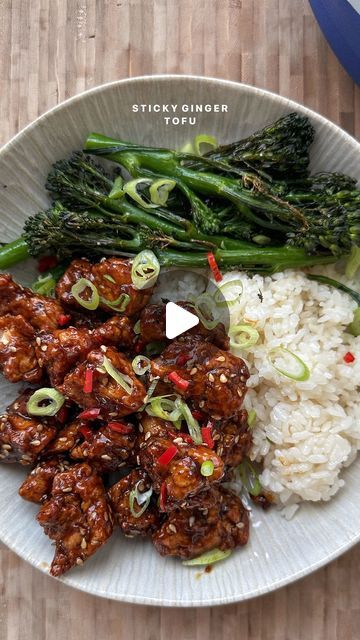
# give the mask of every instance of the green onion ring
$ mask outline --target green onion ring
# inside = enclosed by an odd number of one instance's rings
[[[256,497],[261,494],[262,488],[257,471],[255,469],[251,463],[246,459],[238,466],[241,481],[243,486],[248,492],[252,496]]]
[[[156,256],[152,250],[143,250],[133,260],[131,272],[131,277],[133,285],[136,289],[141,290],[151,288],[156,282],[160,272],[160,265]]]
[[[227,558],[232,554],[231,550],[225,550],[223,551],[219,549],[214,549],[204,553],[196,558],[195,558],[181,562],[185,566],[209,565]]]
[[[294,353],[284,347],[280,346],[276,347],[269,351],[268,355],[268,359],[270,363],[277,372],[283,375],[288,378],[296,381],[301,382],[307,381],[310,377],[310,371],[308,367],[304,361],[298,356]],[[286,370],[276,366],[274,363],[275,358],[284,354],[288,354],[299,366],[299,373],[294,374]]]
[[[119,297],[116,299],[112,301],[110,301],[100,296],[100,302],[113,310],[118,312],[122,312],[125,311],[125,310],[128,305],[130,301],[130,297],[129,295],[125,293],[121,293]]]
[[[256,411],[253,409],[251,409],[248,414],[247,423],[249,428],[251,428],[254,423],[256,419],[257,415]]]
[[[194,417],[191,412],[188,406],[181,397],[175,400],[175,405],[181,413],[187,424],[188,429],[189,433],[195,444],[202,444],[203,441],[200,426],[198,422]]]
[[[145,410],[148,415],[157,417],[174,423],[180,419],[181,415],[181,411],[176,404],[176,401],[170,400],[168,396],[156,396],[151,398],[145,409]]]
[[[217,289],[214,295],[214,300],[216,304],[220,307],[232,306],[237,302],[243,291],[243,282],[239,279],[235,279],[226,282],[221,285],[217,285]],[[226,292],[231,292],[235,297],[226,298]],[[240,290],[239,292],[233,292],[232,289],[237,286]]]
[[[176,181],[169,179],[159,179],[152,183],[149,190],[151,202],[157,205],[162,206],[166,205],[169,195],[176,185]]]
[[[235,352],[243,350],[255,345],[258,341],[259,337],[259,332],[255,328],[248,324],[240,324],[236,325],[229,330],[230,346]],[[245,338],[241,339],[241,335],[245,335]]]
[[[116,282],[114,278],[109,274],[104,274],[104,279],[106,279],[111,282],[115,284],[116,284]]]
[[[71,288],[71,294],[80,305],[85,308],[89,310],[95,310],[99,307],[100,299],[98,291],[94,284],[89,280],[85,278],[80,278]],[[92,295],[90,300],[85,300],[79,296],[84,292],[88,287],[91,291]]]
[[[216,317],[216,304],[212,296],[207,293],[203,293],[197,297],[194,307],[195,311],[199,318],[202,324],[209,330],[213,329],[218,325],[219,321]]]
[[[112,378],[124,389],[126,393],[130,395],[132,393],[134,386],[133,382],[130,376],[124,374],[114,367],[111,361],[104,355],[102,366],[100,369],[102,369],[104,374],[105,372]]]
[[[121,198],[124,194],[124,190],[123,187],[124,181],[121,175],[120,175],[115,178],[112,189],[108,195],[108,198],[113,199],[117,199]]]
[[[205,477],[209,477],[213,475],[214,471],[214,464],[211,460],[207,460],[202,463],[200,470],[201,475]]]
[[[136,355],[132,362],[132,367],[136,375],[142,375],[148,371],[149,371],[150,367],[150,360],[146,356],[140,355]],[[145,362],[145,366],[141,364]]]
[[[65,402],[65,397],[58,391],[52,388],[42,388],[35,391],[28,400],[26,407],[29,414],[39,416],[54,416],[58,412]],[[39,404],[45,400],[49,400],[49,404],[42,406]]]
[[[151,203],[145,201],[137,190],[138,185],[142,184],[146,186],[151,185],[153,181],[148,178],[139,178],[130,181],[126,183],[123,187],[123,191],[144,208],[156,208],[160,205]]]
[[[200,156],[207,152],[201,152],[201,145],[206,145],[212,148],[213,149],[217,148],[218,144],[217,140],[214,136],[203,134],[198,134],[200,135],[195,136],[193,142],[194,149],[196,154]]]
[[[130,511],[133,517],[138,518],[145,512],[149,505],[153,490],[151,486],[149,490],[142,493],[139,492],[138,487],[142,481],[140,479],[136,484],[134,489],[130,492],[129,499],[129,505]],[[135,500],[140,507],[141,505],[141,509],[135,512],[134,504]]]
[[[141,320],[139,319],[135,324],[133,328],[133,330],[136,335],[139,335],[141,332]]]

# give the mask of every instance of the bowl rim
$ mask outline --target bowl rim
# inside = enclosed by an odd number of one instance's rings
[[[185,74],[156,74],[130,77],[115,80],[87,89],[68,98],[55,105],[47,110],[25,126],[0,147],[0,155],[4,154],[41,123],[45,121],[51,116],[65,107],[76,103],[85,97],[95,95],[113,87],[131,84],[176,81],[184,80],[195,84],[199,82],[219,85],[226,87],[241,88],[260,97],[264,97],[275,101],[281,105],[298,111],[310,117],[313,121],[324,124],[360,153],[360,142],[354,137],[345,131],[341,127],[312,109],[277,93],[248,84],[240,82],[208,76]],[[35,557],[23,555],[13,542],[11,534],[0,532],[0,540],[14,553],[33,567],[49,577],[59,581],[66,585],[88,594],[121,602],[151,606],[178,607],[196,607],[219,606],[248,600],[274,591],[282,587],[293,583],[319,569],[334,560],[353,547],[360,539],[360,530],[337,548],[333,552],[291,575],[277,580],[270,585],[266,585],[248,593],[228,596],[206,597],[207,599],[193,600],[184,604],[180,601],[169,598],[153,598],[146,596],[123,593],[119,594],[101,591],[73,583],[70,577],[54,578],[49,574],[48,569],[43,563],[38,563]]]

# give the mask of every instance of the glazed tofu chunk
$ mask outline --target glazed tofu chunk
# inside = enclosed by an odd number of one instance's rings
[[[191,398],[194,405],[205,411],[215,419],[234,416],[240,412],[246,390],[246,382],[249,376],[248,368],[243,360],[226,351],[222,350],[210,343],[204,342],[196,336],[187,336],[172,342],[151,365],[151,373],[166,382],[172,382],[174,390],[186,398]],[[184,365],[184,356],[188,358]]]
[[[30,389],[22,393],[21,396],[8,407],[7,412],[0,417],[0,459],[2,462],[9,463],[19,462],[23,465],[34,464],[37,458],[54,438],[56,434],[55,419],[47,419],[29,416],[26,407],[27,401],[34,391]]]
[[[88,427],[86,436],[84,440],[71,449],[70,455],[72,459],[86,461],[99,471],[104,472],[115,471],[124,465],[129,458],[134,448],[136,440],[136,433],[134,427],[129,423],[110,422],[109,424],[101,427],[97,430],[92,430]]]
[[[74,259],[56,286],[56,296],[64,306],[77,309],[83,308],[75,298],[71,291],[74,284],[83,278],[90,281],[96,289],[100,297],[100,303],[98,308],[112,315],[117,307],[125,316],[132,316],[138,313],[147,304],[152,294],[152,288],[144,290],[138,290],[133,286],[131,276],[131,261],[114,257],[110,257],[94,264],[85,259]],[[86,288],[80,296],[85,300],[89,300],[92,294],[90,288]]]
[[[58,320],[64,313],[60,303],[53,298],[37,294],[30,290],[14,282],[11,275],[5,274],[0,274],[0,317],[9,314],[15,316],[21,315],[35,330],[42,330],[49,331],[58,327]]]
[[[242,409],[238,415],[231,419],[215,422],[212,432],[212,436],[214,441],[214,450],[223,460],[226,466],[236,467],[241,463],[243,459],[249,452],[252,442],[252,434],[251,430],[248,426],[248,415],[246,410]]]
[[[46,370],[53,386],[57,387],[62,383],[66,374],[75,366],[85,360],[89,352],[102,344],[116,345],[128,348],[132,345],[134,336],[131,324],[127,317],[114,317],[93,329],[69,327],[64,329],[58,329],[52,332],[40,332],[36,338],[36,349],[37,359]]]
[[[248,513],[241,501],[234,493],[220,486],[212,491],[216,491],[216,500],[214,504],[214,496],[210,496],[210,504],[205,492],[203,505],[198,505],[193,509],[188,506],[188,508],[172,511],[153,536],[153,542],[158,552],[164,556],[173,556],[185,559],[193,558],[213,549],[227,550],[247,544],[249,533],[249,522]]]
[[[19,489],[19,495],[25,500],[40,504],[50,496],[54,477],[55,477],[57,473],[63,472],[69,468],[69,463],[64,459],[59,457],[55,458],[51,458],[38,463],[23,482]]]
[[[115,522],[126,536],[145,536],[150,534],[155,531],[159,523],[160,515],[155,501],[149,496],[150,502],[144,511],[145,503],[138,504],[136,497],[133,502],[133,509],[135,516],[131,511],[130,505],[131,493],[135,491],[141,503],[141,495],[147,493],[151,488],[151,480],[145,471],[141,469],[134,469],[110,488],[108,495],[112,508]]]
[[[105,490],[100,476],[87,464],[76,464],[66,471],[57,474],[53,481],[51,496],[40,508],[37,520],[51,540],[55,542],[55,555],[49,572],[54,576],[60,576],[74,566],[82,564],[102,546],[112,534],[113,524],[111,509],[107,501]]]
[[[35,337],[34,330],[30,324],[24,320],[22,316],[13,316],[8,314],[0,318],[0,372],[11,382],[17,382],[22,381],[33,383],[40,381],[43,375],[42,370],[38,362],[35,351]]]
[[[101,408],[101,418],[115,420],[119,417],[138,411],[143,404],[146,393],[144,385],[138,380],[133,371],[131,364],[124,354],[119,353],[113,348],[102,345],[100,349],[91,351],[87,356],[86,360],[73,369],[65,378],[63,383],[59,389],[65,396],[84,408]],[[91,383],[89,392],[84,391],[84,387],[87,376],[87,371],[91,371]],[[123,385],[117,381],[118,375],[124,381]],[[107,371],[103,367],[105,362],[108,367]]]

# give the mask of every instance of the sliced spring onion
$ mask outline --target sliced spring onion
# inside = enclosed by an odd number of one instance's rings
[[[156,387],[158,383],[160,378],[158,377],[157,377],[153,379],[147,391],[147,393],[145,397],[144,402],[149,402],[150,398],[152,397]],[[142,409],[146,408],[145,407],[145,404],[144,406]]]
[[[95,310],[99,307],[100,299],[98,291],[94,284],[89,280],[85,278],[81,278],[71,287],[71,293],[77,302],[83,307],[89,310]],[[86,289],[90,289],[91,293],[91,297],[88,301],[84,299],[79,295],[84,292]]]
[[[160,179],[153,182],[150,187],[149,191],[152,204],[153,203],[162,206],[166,205],[169,195],[176,185],[176,181],[169,179]]]
[[[102,365],[103,366],[99,368],[105,372],[112,378],[124,389],[127,394],[131,394],[133,390],[134,386],[133,382],[130,376],[124,374],[114,367],[111,361],[105,356],[104,356]]]
[[[236,352],[250,347],[255,345],[259,338],[259,332],[255,328],[248,324],[240,324],[231,328],[229,332],[230,342],[230,347]]]
[[[353,246],[352,248],[346,264],[345,273],[346,277],[350,279],[354,277],[360,267],[360,247]]]
[[[279,373],[290,379],[300,382],[307,381],[310,377],[310,371],[308,367],[301,358],[294,353],[284,347],[280,346],[269,351],[268,356],[268,360],[275,370]],[[288,362],[290,359],[297,369],[293,370],[289,370],[283,367],[287,366],[285,362],[286,358]],[[278,359],[283,360],[284,365],[277,366],[274,362]]]
[[[145,512],[149,505],[150,501],[153,491],[152,487],[147,491],[141,493],[138,488],[139,484],[143,481],[139,480],[136,484],[134,489],[130,492],[129,499],[129,503],[130,511],[133,517],[138,518]],[[140,510],[135,510],[135,500],[141,508]]]
[[[121,293],[119,297],[116,299],[112,301],[106,299],[102,297],[100,297],[100,302],[104,304],[108,307],[115,311],[119,312],[123,312],[126,308],[128,305],[130,301],[130,297],[129,295],[125,293]]]
[[[352,321],[350,325],[348,326],[347,331],[351,334],[356,337],[360,335],[360,307],[357,307],[354,312],[353,320]]]
[[[160,272],[160,266],[156,255],[150,250],[143,250],[133,259],[131,274],[132,283],[136,289],[141,290],[151,288],[156,282]]]
[[[170,399],[169,396],[157,396],[152,398],[151,398],[145,410],[148,415],[157,417],[167,421],[174,422],[178,421],[181,416],[181,412],[180,408],[176,405],[176,401]]]
[[[27,402],[27,410],[30,415],[43,416],[54,416],[62,407],[65,401],[65,397],[58,391],[52,388],[42,388],[35,391],[30,397]],[[49,402],[45,405],[41,405],[45,401]]]
[[[54,291],[55,291],[56,281],[51,273],[46,274],[48,275],[43,276],[39,276],[35,282],[31,285],[31,289],[35,292],[40,291],[42,295],[46,295],[49,296],[53,295]]]
[[[156,208],[159,206],[158,204],[150,203],[144,199],[138,189],[139,186],[147,187],[152,184],[152,180],[148,178],[140,178],[129,181],[123,187],[123,191],[144,208]]]
[[[195,444],[202,444],[203,440],[199,423],[194,417],[191,412],[187,404],[180,398],[175,399],[175,405],[179,410],[181,414],[186,421],[190,436]]]
[[[239,472],[241,481],[243,486],[249,493],[251,495],[255,497],[261,494],[262,488],[257,471],[247,458],[239,466]]]
[[[203,293],[197,297],[194,307],[195,311],[199,318],[201,322],[206,328],[210,330],[216,327],[219,322],[218,317],[216,306],[214,299],[211,295],[207,293]]]
[[[183,561],[182,564],[186,566],[209,565],[227,558],[232,554],[231,550],[225,550],[223,551],[219,549],[214,549],[204,553],[196,558],[189,560]]]
[[[200,470],[201,475],[205,477],[209,477],[213,475],[214,471],[214,464],[211,460],[207,460],[202,463]]]
[[[135,324],[133,328],[134,333],[137,335],[139,335],[141,332],[141,323],[140,318]]]
[[[202,156],[208,151],[217,147],[218,145],[217,139],[213,136],[204,134],[200,134],[195,137],[193,141],[193,145],[196,155]]]
[[[257,414],[255,410],[253,409],[251,409],[248,414],[247,423],[249,428],[251,428],[254,423],[256,419]]]
[[[117,199],[121,198],[124,194],[124,190],[123,188],[124,182],[123,178],[120,175],[115,178],[112,189],[108,195],[109,199]]]
[[[111,282],[115,284],[116,284],[116,282],[114,278],[109,274],[104,274],[104,279],[106,279]]]
[[[150,359],[145,356],[141,355],[138,355],[133,359],[132,363],[132,367],[136,375],[142,375],[147,372],[150,368]]]
[[[181,147],[179,151],[182,153],[194,154],[195,153],[192,142],[187,142]]]
[[[216,291],[214,295],[214,300],[216,304],[220,307],[232,306],[237,302],[242,294],[243,290],[243,285],[241,279],[233,279],[235,280],[228,281],[221,285],[218,285]]]

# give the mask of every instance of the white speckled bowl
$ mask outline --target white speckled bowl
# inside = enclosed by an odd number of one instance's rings
[[[317,134],[312,154],[313,167],[318,170],[338,170],[348,172],[360,179],[360,144],[336,126],[317,114],[281,97],[249,86],[215,79],[178,76],[159,76],[124,80],[90,90],[65,102],[39,118],[0,150],[0,236],[2,241],[14,239],[21,231],[25,217],[47,204],[44,181],[51,164],[81,146],[88,132],[95,131],[147,144],[179,147],[197,132],[213,133],[222,143],[242,137],[292,110],[309,115],[316,128]],[[74,569],[62,579],[66,584],[96,595],[134,603],[174,606],[201,606],[230,603],[262,594],[289,583],[315,570],[350,548],[360,537],[360,502],[357,497],[360,481],[360,461],[356,461],[345,473],[346,485],[330,503],[305,505],[291,522],[286,522],[275,510],[263,515],[258,509],[254,514],[249,544],[215,567],[213,571],[198,578],[196,569],[183,567],[181,562],[161,558],[148,542],[124,539],[115,531],[111,541],[81,568]],[[26,471],[13,465],[1,465],[0,520],[0,538],[20,556],[47,573],[54,549],[35,521],[36,507],[21,500],[16,491]],[[166,126],[159,114],[144,115],[132,112],[132,104],[174,103],[179,104],[228,104],[228,113],[198,113],[196,126]],[[0,379],[1,409],[16,395],[16,387]],[[24,283],[30,282],[34,274],[33,265],[31,261],[14,269],[15,275]]]

